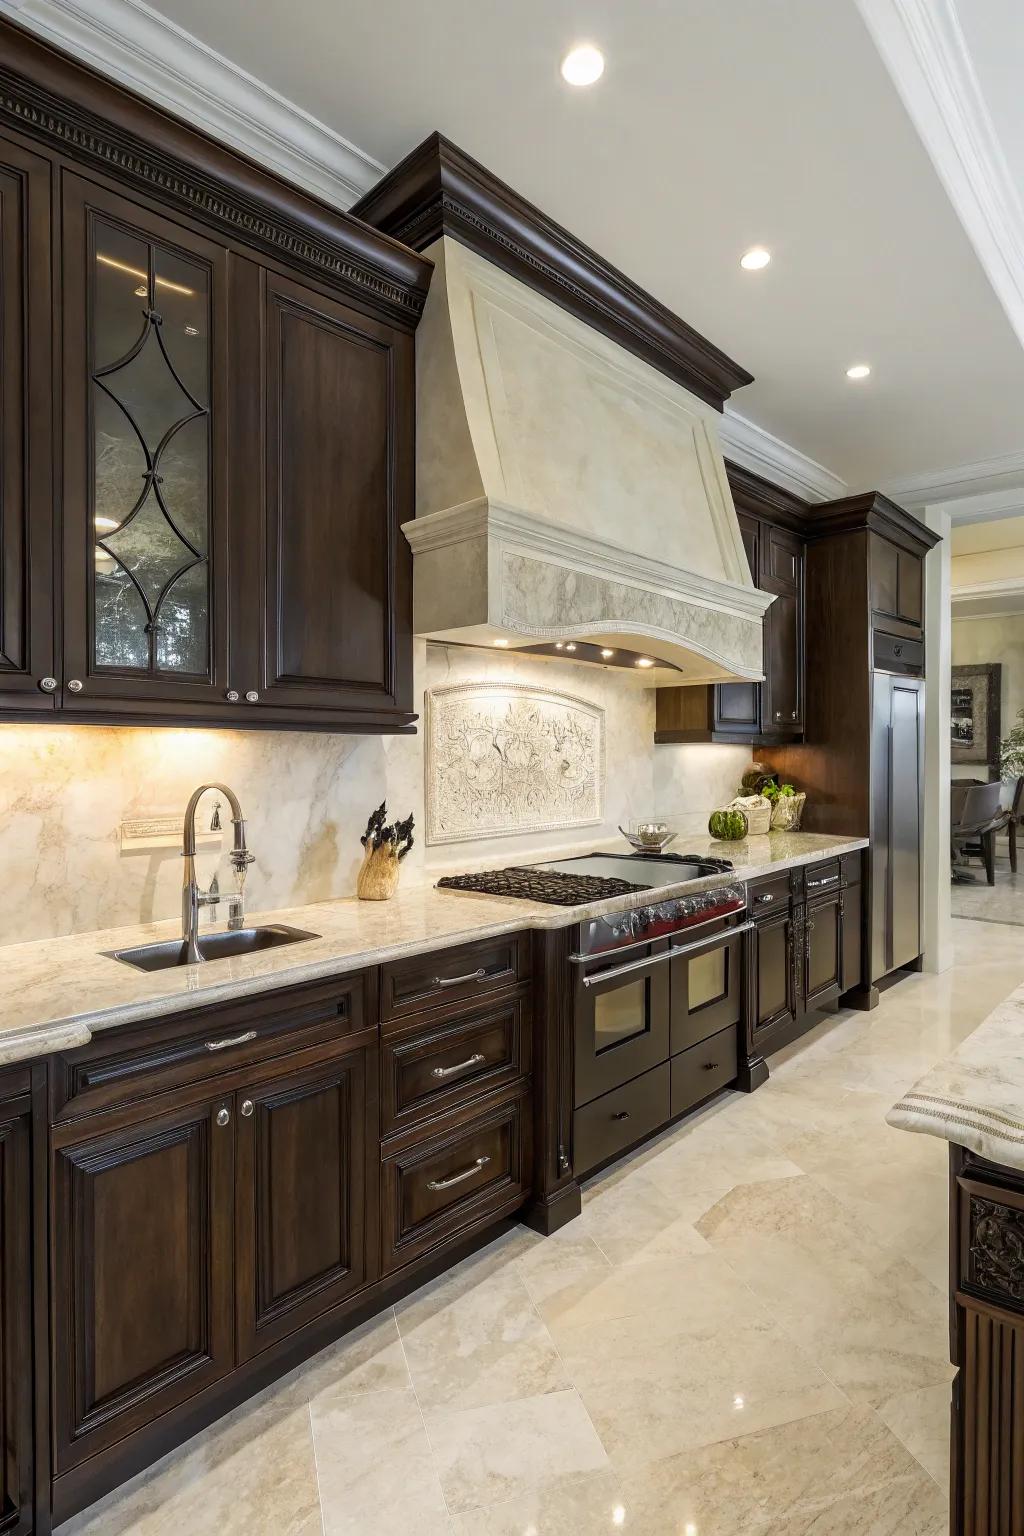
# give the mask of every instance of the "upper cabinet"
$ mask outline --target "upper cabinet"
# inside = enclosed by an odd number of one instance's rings
[[[432,269],[424,258],[288,187],[3,25],[5,94],[0,99],[0,361],[4,402],[0,489],[0,712],[13,719],[55,713],[87,720],[388,731],[412,730],[411,556],[400,525],[414,515],[414,334]]]
[[[52,570],[51,310],[49,241],[51,168],[47,161],[19,145],[0,139],[0,709],[52,715],[56,690],[51,592]]]
[[[917,550],[904,547],[873,531],[869,536],[869,575],[871,608],[874,622],[884,628],[892,628],[892,620],[919,632],[923,624],[923,560]]]
[[[763,619],[763,683],[730,683],[701,687],[661,688],[657,692],[656,743],[699,741],[769,743],[802,739],[805,726],[805,654],[804,575],[806,543],[801,527],[803,504],[783,491],[731,464],[727,466],[741,533],[754,585],[775,596]]]

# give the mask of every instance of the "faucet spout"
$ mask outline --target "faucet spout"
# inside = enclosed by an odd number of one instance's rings
[[[241,928],[244,921],[244,881],[248,865],[253,862],[254,856],[247,847],[245,821],[238,798],[227,785],[217,782],[200,785],[191,796],[185,812],[182,843],[183,869],[182,902],[182,937],[186,950],[186,963],[202,963],[205,959],[200,949],[198,937],[200,908],[220,900],[219,893],[200,891],[195,868],[196,840],[196,813],[199,801],[207,791],[214,790],[222,794],[230,806],[233,829],[233,845],[229,856],[236,875],[236,893],[229,898],[231,909],[228,926],[235,929]]]

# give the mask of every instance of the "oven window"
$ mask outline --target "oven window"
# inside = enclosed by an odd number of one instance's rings
[[[727,993],[729,948],[725,946],[691,958],[688,967],[688,1006],[691,1013],[702,1007],[722,999]]]
[[[641,980],[612,988],[594,998],[594,1020],[595,1050],[597,1054],[647,1032],[649,1019],[649,980]]]

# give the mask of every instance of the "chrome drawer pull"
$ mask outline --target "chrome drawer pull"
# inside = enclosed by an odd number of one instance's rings
[[[618,1121],[624,1121],[630,1118],[630,1112],[624,1110],[614,1113],[612,1116],[613,1120]]]
[[[447,1067],[437,1067],[433,1069],[432,1074],[435,1078],[443,1079],[459,1073],[486,1062],[486,1056],[480,1053],[475,1053],[461,1063]]]
[[[477,1158],[472,1166],[448,1178],[428,1181],[427,1188],[433,1191],[442,1191],[457,1185],[473,1177],[485,1167],[491,1160],[489,1156],[485,1155]]]
[[[719,1068],[719,1064],[716,1060],[711,1062],[702,1063],[702,1069],[706,1071],[713,1071]]]
[[[211,1052],[218,1051],[247,1043],[257,1038],[259,1031],[251,1030],[237,1036],[215,1041],[206,1041],[206,1049]]]
[[[840,877],[837,873],[817,879],[807,879],[807,887],[821,887],[838,881]]]
[[[484,968],[480,968],[475,971],[464,975],[447,978],[436,976],[432,979],[431,985],[438,988],[446,988],[466,983],[484,980],[488,973]]]
[[[757,904],[769,904],[774,902],[775,898],[774,894],[767,893],[756,896]]]

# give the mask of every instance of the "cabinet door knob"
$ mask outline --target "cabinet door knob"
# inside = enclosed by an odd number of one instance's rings
[[[617,1121],[624,1121],[630,1119],[630,1112],[623,1110],[614,1114],[612,1118]]]
[[[254,1104],[252,1100],[247,1098],[242,1103],[240,1107],[241,1115],[245,1118],[251,1117],[254,1111]]]
[[[55,692],[58,686],[57,679],[51,676],[43,677],[39,682],[39,688],[46,693],[51,693]]]
[[[777,710],[775,713],[775,720],[781,720],[782,714],[781,710]]]
[[[703,1071],[713,1071],[718,1069],[719,1063],[716,1061],[713,1061],[702,1064]]]
[[[225,697],[227,701],[231,703],[238,702],[240,696],[237,690],[230,689],[226,691]]]
[[[253,703],[258,701],[260,696],[258,690],[248,690],[245,695],[246,702]]]
[[[791,714],[791,719],[795,721],[798,719],[798,711],[794,710]]]
[[[70,692],[77,694],[83,690],[83,683],[77,679],[73,679],[68,682],[67,686]]]
[[[218,1110],[216,1117],[216,1122],[218,1126],[222,1128],[227,1126],[230,1121],[230,1112],[227,1107],[223,1107]]]

